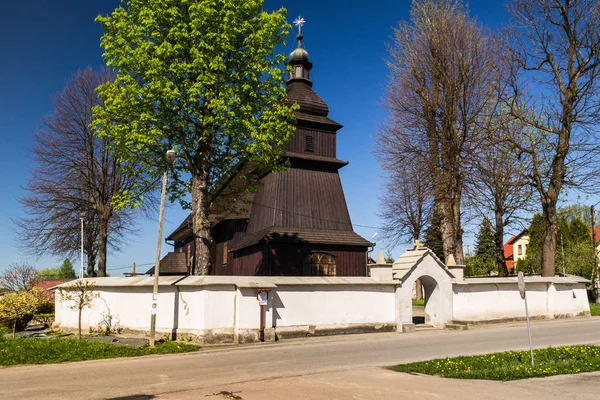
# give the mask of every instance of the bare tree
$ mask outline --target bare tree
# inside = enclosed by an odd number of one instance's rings
[[[25,263],[12,263],[0,276],[0,288],[4,288],[11,292],[15,292],[23,290],[30,291],[40,279],[39,278],[37,269]]]
[[[467,184],[467,189],[466,193],[469,204],[473,210],[483,218],[489,218],[493,225],[494,233],[494,255],[499,276],[508,276],[505,260],[504,253],[504,238],[505,228],[521,222],[521,218],[527,215],[532,209],[533,190],[527,175],[530,168],[529,160],[524,157],[519,157],[513,152],[511,147],[505,140],[505,132],[516,128],[507,114],[499,109],[490,111],[490,120],[484,131],[484,136],[478,147],[469,159],[469,172],[466,176]]]
[[[124,207],[117,210],[114,200],[115,196],[137,187],[143,177],[132,178],[131,170],[139,167],[133,164],[128,165],[118,161],[114,154],[110,140],[97,138],[90,127],[92,107],[101,103],[95,92],[96,87],[113,79],[113,75],[107,70],[96,72],[89,68],[76,72],[66,84],[62,92],[53,99],[54,113],[43,121],[43,129],[36,131],[33,157],[36,164],[26,186],[29,194],[20,200],[28,216],[17,220],[20,244],[23,249],[38,256],[48,253],[59,256],[78,256],[80,237],[80,213],[85,213],[85,239],[84,244],[88,261],[87,273],[91,276],[95,275],[94,267],[98,262],[98,275],[106,276],[106,257],[108,244],[116,249],[126,233],[131,232],[135,214],[131,208]],[[145,201],[140,210],[146,212],[153,202]],[[148,196],[153,196],[150,186],[146,191]]]
[[[390,170],[384,193],[380,200],[382,211],[380,216],[384,222],[383,228],[385,240],[391,246],[420,239],[423,231],[427,225],[434,206],[432,191],[429,178],[426,169],[413,164],[402,168]],[[382,163],[385,168],[386,163]]]
[[[597,129],[600,113],[599,81],[600,69],[600,3],[596,0],[513,0],[508,8],[514,20],[513,45],[514,70],[510,77],[510,90],[506,99],[512,115],[522,126],[521,132],[516,133],[511,142],[519,155],[529,157],[531,163],[530,178],[540,197],[544,227],[542,243],[541,268],[543,276],[555,276],[555,246],[558,229],[557,202],[564,186],[572,186],[584,191],[592,188],[597,172],[598,140]]]
[[[388,64],[390,79],[386,105],[389,111],[389,122],[379,135],[378,142],[385,163],[395,168],[403,168],[410,160],[427,169],[437,211],[441,217],[441,226],[445,259],[453,255],[458,263],[464,263],[461,215],[464,186],[464,161],[471,153],[480,133],[479,119],[489,107],[491,89],[494,79],[494,43],[476,23],[469,18],[460,1],[448,0],[415,0],[412,5],[410,22],[403,22],[394,31],[393,44],[389,47],[390,57]]]

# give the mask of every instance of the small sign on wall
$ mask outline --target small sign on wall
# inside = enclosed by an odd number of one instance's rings
[[[259,304],[260,305],[262,306],[267,305],[268,301],[268,291],[264,290],[266,291],[259,291],[257,295],[257,297]]]

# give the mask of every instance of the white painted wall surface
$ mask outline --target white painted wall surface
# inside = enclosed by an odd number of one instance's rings
[[[318,287],[280,286],[273,293],[273,326],[322,325],[341,324],[386,323],[393,324],[395,320],[394,301],[395,285],[368,285],[352,286],[330,285]]]
[[[464,285],[454,285],[453,296],[453,319],[461,321],[480,321],[519,318],[525,318],[525,311],[524,300],[520,297],[516,282],[508,283],[472,283]],[[568,284],[536,282],[526,284],[529,315],[533,317],[544,317],[549,318],[569,316],[575,316],[590,311],[584,284]]]
[[[553,317],[557,317],[574,316],[590,312],[588,299],[585,284],[580,283],[578,284],[552,285],[549,290],[548,307],[549,314]]]
[[[395,320],[394,301],[395,282],[388,282],[384,284],[368,279],[356,284],[329,284],[330,277],[323,280],[312,280],[321,284],[289,284],[270,289],[268,303],[265,307],[265,328],[305,325],[324,325],[378,323],[393,324]],[[260,311],[256,287],[238,287],[234,284],[202,285],[171,284],[159,287],[157,322],[157,331],[170,332],[175,328],[184,333],[202,334],[208,330],[260,329]],[[96,297],[93,307],[83,310],[82,325],[87,331],[88,326],[97,326],[103,314],[109,312],[118,318],[120,325],[126,328],[145,331],[149,330],[152,286],[129,286],[126,277],[119,281],[111,278],[110,284],[117,282],[118,286],[102,287],[103,279],[97,279]],[[77,327],[77,312],[69,309],[67,304],[57,295],[56,302],[56,323],[67,328]]]
[[[124,327],[137,330],[149,330],[151,314],[152,294],[152,287],[128,287],[126,291],[119,287],[98,287],[94,292],[99,296],[95,299],[92,308],[85,308],[82,313],[82,327],[85,331],[90,327],[96,328],[102,319],[102,314],[110,314]],[[157,310],[157,331],[170,331],[174,325],[175,287],[162,287],[158,295]],[[55,299],[55,322],[66,327],[77,327],[77,311],[68,307],[74,303],[64,302],[58,294]]]

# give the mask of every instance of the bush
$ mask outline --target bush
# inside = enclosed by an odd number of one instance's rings
[[[11,329],[3,325],[0,325],[0,336],[3,335],[11,333]]]
[[[32,319],[35,314],[42,310],[48,309],[49,305],[53,302],[47,292],[40,288],[34,288],[28,291],[24,290],[9,293],[0,299],[0,323],[11,328],[14,336],[15,332],[23,330]]]
[[[38,313],[33,316],[33,319],[37,322],[44,325],[46,327],[50,327],[53,323],[55,319],[55,317],[54,313]]]

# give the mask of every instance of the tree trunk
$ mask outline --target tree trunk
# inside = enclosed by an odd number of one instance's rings
[[[13,323],[12,335],[12,339],[15,339],[16,329],[17,322],[16,319]]]
[[[462,232],[460,224],[460,216],[455,215],[455,209],[460,207],[447,201],[446,204],[442,206],[440,211],[441,215],[441,227],[442,241],[444,252],[445,263],[447,263],[450,255],[452,255],[458,265],[464,264],[464,259],[462,249]]]
[[[504,226],[503,215],[499,211],[495,211],[495,228],[494,237],[496,257],[496,261],[498,273],[498,276],[503,277],[508,276],[508,268],[507,270],[504,254]]]
[[[78,311],[78,338],[81,339],[81,320],[82,308],[80,307]]]
[[[544,231],[542,241],[541,270],[541,275],[545,277],[553,277],[555,274],[555,262],[556,240],[558,229],[558,222],[556,210],[556,202],[543,202],[543,211]]]
[[[195,275],[208,275],[211,270],[211,263],[212,241],[210,230],[209,215],[208,190],[208,172],[205,170],[200,173],[193,174],[192,179],[192,208],[191,212],[192,220],[192,228],[194,236],[195,248],[194,254],[195,268]]]
[[[87,275],[90,277],[95,277],[96,275],[95,267],[96,261],[96,251],[94,250],[93,225],[92,223],[88,222],[85,227],[85,239],[84,248],[87,255]]]
[[[422,285],[420,280],[418,278],[416,281],[416,300],[423,300]]]
[[[87,269],[86,269],[88,277],[96,277],[95,265],[96,261],[96,256],[94,252],[88,250],[87,255]]]
[[[108,218],[100,216],[98,223],[98,269],[97,267],[99,277],[103,277],[107,276],[106,273],[107,242],[108,230]]]

